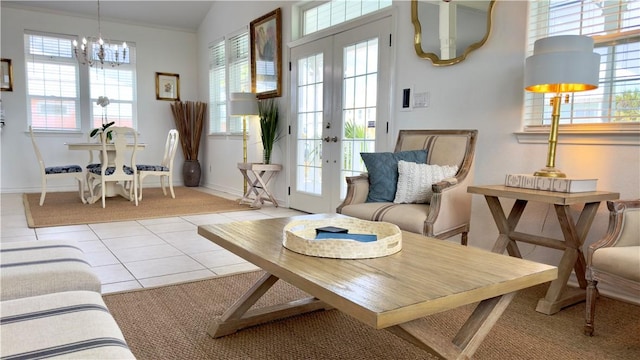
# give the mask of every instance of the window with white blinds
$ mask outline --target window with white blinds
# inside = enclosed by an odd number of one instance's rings
[[[594,50],[601,55],[599,88],[593,90],[571,94],[571,102],[562,106],[560,120],[561,125],[606,124],[610,126],[623,126],[628,123],[640,123],[640,1],[620,0],[562,0],[529,1],[528,57],[532,54],[535,40],[549,36],[571,34],[587,35],[592,37],[595,43]],[[525,127],[531,127],[550,124],[552,108],[549,104],[549,99],[555,94],[544,94],[525,92]]]
[[[231,92],[251,92],[251,86],[249,58],[249,35],[247,31],[242,32],[216,42],[209,47],[209,75],[210,113],[210,133],[238,133],[242,131],[241,122],[241,117],[227,115],[227,100]]]
[[[316,32],[347,21],[352,20],[361,16],[392,5],[392,0],[332,0],[316,6],[311,7],[302,11],[303,27],[303,36]]]
[[[73,55],[73,49],[72,42],[75,38],[70,36],[29,33],[25,35],[25,50],[27,85],[27,111],[31,126],[36,129],[67,131],[76,131],[81,129],[78,65]]]
[[[114,121],[116,126],[123,126],[137,128],[136,81],[136,49],[135,44],[131,42],[127,42],[127,56],[119,66],[112,67],[105,64],[102,68],[95,66],[89,69],[89,75],[91,103],[91,127],[94,128],[98,127],[103,123]],[[105,96],[109,98],[109,104],[104,107],[97,104],[99,96]],[[123,49],[121,45],[110,45],[113,51],[106,54],[113,54],[117,48],[121,55]],[[112,42],[122,44],[121,40]],[[116,58],[108,59],[106,59],[113,62]]]
[[[81,103],[90,102],[89,113],[84,115],[92,120],[84,122],[84,126],[90,129],[98,127],[104,122],[115,121],[116,125],[136,127],[136,85],[135,44],[129,42],[127,59],[119,66],[113,67],[105,64],[102,69],[99,64],[92,67],[81,67],[75,58],[72,42],[76,37],[66,35],[31,32],[26,32],[24,36],[27,85],[28,118],[31,125],[35,130],[62,131],[81,131],[83,126],[81,111]],[[89,80],[85,87],[90,89],[90,95],[80,93],[81,81],[85,78]],[[101,95],[109,98],[109,105],[102,107],[96,103]],[[80,71],[89,71],[88,77],[79,77]]]

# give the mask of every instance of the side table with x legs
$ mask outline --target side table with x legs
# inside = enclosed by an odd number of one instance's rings
[[[510,187],[499,185],[488,185],[484,186],[469,186],[467,192],[484,195],[494,220],[499,231],[499,235],[491,251],[501,253],[506,249],[511,256],[522,258],[516,241],[538,245],[563,251],[563,255],[558,266],[558,277],[551,282],[545,297],[539,300],[536,311],[549,315],[556,313],[563,308],[586,300],[585,288],[587,284],[585,277],[586,263],[582,248],[601,201],[619,199],[619,193],[603,191],[576,193],[566,193]],[[527,234],[515,230],[529,200],[553,205],[563,234],[563,240],[549,238],[534,234]],[[499,198],[516,199],[508,216],[505,215]],[[571,290],[566,286],[572,271],[574,269],[580,288]],[[572,217],[570,211],[570,205],[584,205],[576,223]]]
[[[278,164],[248,163],[238,163],[237,166],[248,186],[243,196],[239,201],[240,203],[249,202],[252,207],[260,208],[264,203],[266,201],[273,203],[275,207],[278,207],[278,203],[269,190],[268,185],[275,175],[282,170],[282,165]]]

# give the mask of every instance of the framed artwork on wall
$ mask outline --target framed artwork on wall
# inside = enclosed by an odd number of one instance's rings
[[[180,101],[180,95],[179,74],[166,73],[156,72],[156,100],[176,101]]]
[[[0,91],[13,91],[13,81],[12,64],[11,59],[6,59],[2,58],[0,64]]]
[[[255,20],[250,23],[251,69],[252,92],[260,99],[276,97],[280,97],[282,89],[282,41],[281,18],[281,11],[279,8]]]

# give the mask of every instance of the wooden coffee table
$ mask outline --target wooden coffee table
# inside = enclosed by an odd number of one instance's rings
[[[513,298],[516,291],[555,279],[558,275],[556,267],[498,254],[406,232],[402,233],[403,249],[399,253],[374,259],[346,260],[313,257],[292,252],[282,246],[283,226],[293,219],[329,219],[343,216],[335,214],[325,215],[319,214],[293,217],[199,226],[198,233],[217,244],[265,270],[266,274],[224,313],[221,320],[213,320],[207,332],[214,338],[231,334],[241,329],[270,321],[317,310],[335,308],[376,329],[385,329],[421,348],[444,358],[454,359],[471,357]],[[452,341],[433,329],[424,328],[416,319],[476,302],[480,302]],[[280,278],[311,295],[312,297],[270,307],[255,309],[249,309]]]

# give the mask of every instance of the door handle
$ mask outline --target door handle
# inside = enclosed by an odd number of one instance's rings
[[[337,143],[338,139],[337,136],[331,137],[331,139],[328,135],[327,137],[323,138],[324,141],[328,143],[328,142],[332,142]]]

